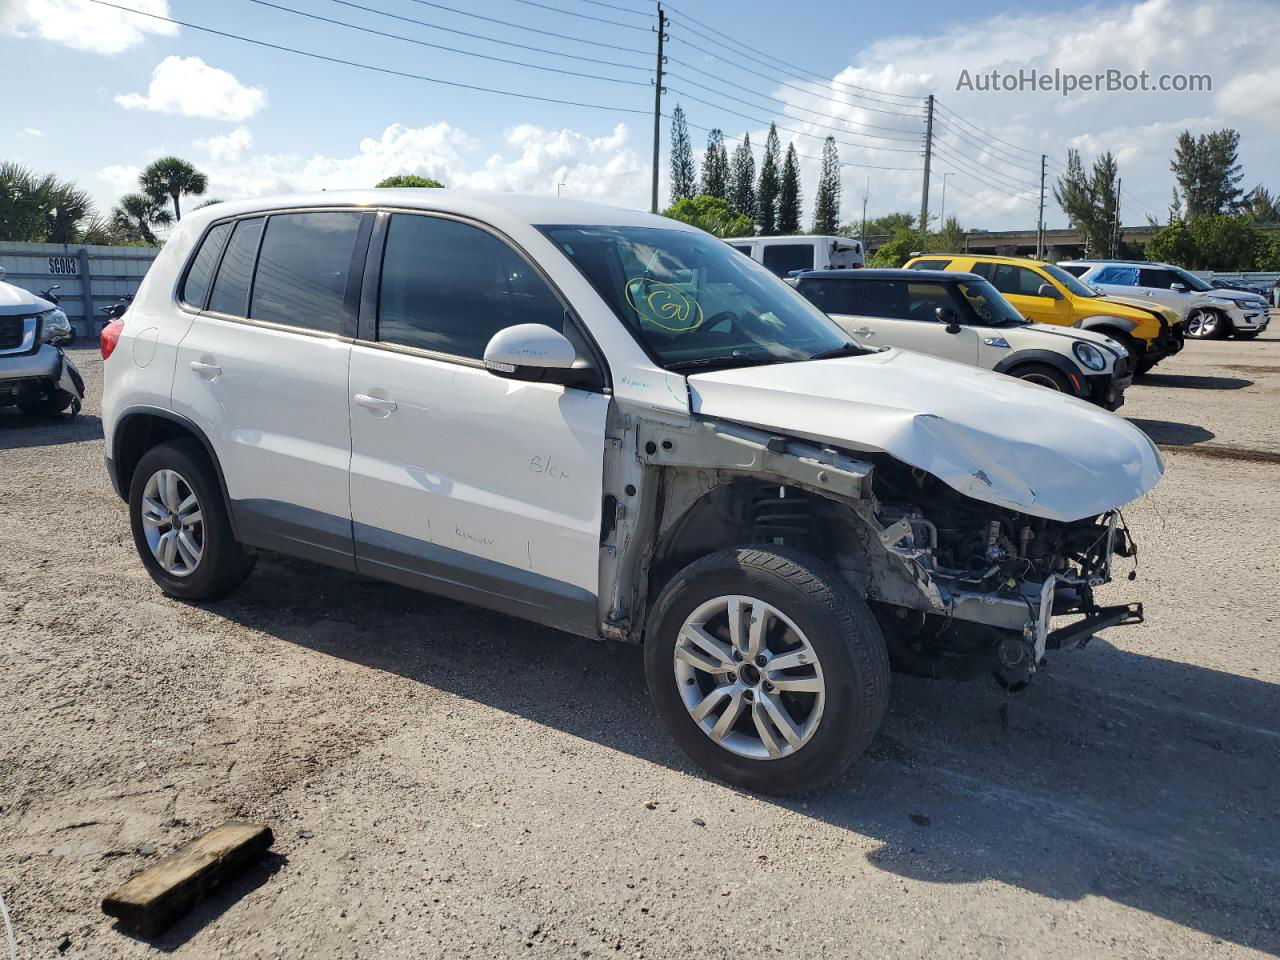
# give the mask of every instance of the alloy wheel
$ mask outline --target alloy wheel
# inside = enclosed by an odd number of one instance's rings
[[[1210,310],[1204,309],[1197,309],[1190,314],[1186,322],[1186,335],[1195,338],[1201,338],[1205,339],[1213,337],[1217,331],[1218,323],[1217,314]]]
[[[174,469],[160,469],[151,475],[144,488],[140,510],[144,536],[153,556],[164,572],[174,577],[184,577],[193,573],[199,564],[204,550],[204,528],[202,511],[197,495],[187,480]]]
[[[826,691],[820,662],[806,635],[785,614],[769,603],[748,596],[730,595],[707,600],[691,613],[681,628],[674,649],[674,677],[686,709],[704,734],[734,755],[754,759],[776,759],[792,755],[811,739],[821,721]]]

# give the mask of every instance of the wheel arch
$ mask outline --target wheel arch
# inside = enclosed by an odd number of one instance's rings
[[[1015,376],[1018,369],[1030,365],[1041,364],[1051,366],[1067,377],[1070,382],[1077,385],[1077,393],[1085,392],[1084,375],[1073,362],[1061,354],[1042,349],[1020,350],[1005,357],[993,368],[994,372]]]
[[[112,483],[118,495],[126,501],[135,469],[145,453],[161,443],[177,440],[192,439],[199,443],[213,466],[219,489],[234,532],[238,535],[222,468],[212,444],[203,430],[191,420],[172,411],[150,406],[134,406],[126,409],[117,419],[112,438],[112,458],[108,465]]]

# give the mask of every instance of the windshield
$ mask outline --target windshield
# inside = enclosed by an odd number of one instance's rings
[[[1041,269],[1074,295],[1087,298],[1096,298],[1101,296],[1100,292],[1079,280],[1076,276],[1053,264],[1042,264]]]
[[[568,256],[656,362],[667,369],[719,366],[724,367],[805,360],[847,352],[860,352],[838,326],[767,269],[709,234],[673,229],[642,227],[553,225],[538,228]]]
[[[959,282],[957,286],[981,324],[996,326],[1024,325],[1028,322],[1003,296],[991,283],[985,280]]]
[[[1213,290],[1215,288],[1205,281],[1183,269],[1174,267],[1173,272],[1178,278],[1188,289],[1201,292]]]

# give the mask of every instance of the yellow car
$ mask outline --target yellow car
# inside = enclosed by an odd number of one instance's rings
[[[976,274],[991,282],[1021,314],[1030,321],[1076,327],[1102,333],[1126,345],[1139,373],[1146,372],[1163,359],[1180,351],[1184,343],[1182,321],[1175,311],[1157,304],[1104,296],[1069,273],[1055,265],[1027,258],[984,255],[935,254],[915,257],[906,264],[906,268],[941,270]]]

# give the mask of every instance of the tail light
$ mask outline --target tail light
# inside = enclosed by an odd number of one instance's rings
[[[124,325],[123,320],[115,319],[106,325],[101,332],[100,339],[100,349],[102,357],[105,360],[109,358],[118,344]]]

